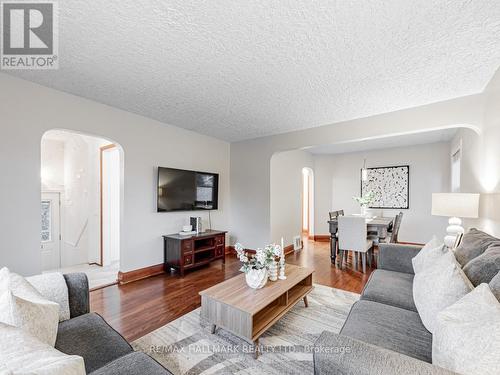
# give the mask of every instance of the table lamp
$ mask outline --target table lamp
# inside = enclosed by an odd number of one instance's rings
[[[447,235],[444,240],[445,244],[448,248],[452,248],[455,243],[457,235],[464,232],[464,228],[462,226],[462,218],[479,218],[479,202],[480,194],[458,193],[434,193],[432,196],[432,215],[449,217],[449,225],[447,228]]]

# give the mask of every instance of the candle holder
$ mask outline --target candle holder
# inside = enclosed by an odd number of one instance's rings
[[[278,265],[276,260],[273,260],[269,267],[269,280],[272,281],[277,281],[278,279]]]
[[[284,253],[283,253],[280,259],[280,273],[278,278],[281,280],[286,280],[287,277],[285,275],[285,260]]]

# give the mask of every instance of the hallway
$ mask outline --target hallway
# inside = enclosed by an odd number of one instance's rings
[[[117,276],[119,269],[119,263],[120,262],[116,261],[107,266],[99,266],[96,264],[83,264],[66,267],[58,269],[44,271],[43,273],[58,272],[65,274],[72,273],[78,273],[82,272],[86,274],[89,280],[89,287],[91,290],[108,286],[117,282]]]

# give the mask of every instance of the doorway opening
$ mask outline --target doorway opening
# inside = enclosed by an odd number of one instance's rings
[[[90,288],[93,289],[116,283],[120,259],[120,235],[123,170],[123,152],[120,146],[106,139],[65,130],[50,130],[44,134],[41,140],[41,213],[42,227],[41,236],[42,268],[44,272],[58,271],[63,273],[76,272],[85,272],[89,279]]]
[[[301,196],[302,204],[302,234],[308,238],[314,237],[314,181],[313,170],[305,166],[302,170],[302,192]]]

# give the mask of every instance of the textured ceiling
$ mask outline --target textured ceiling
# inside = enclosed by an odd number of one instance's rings
[[[456,127],[451,129],[446,129],[412,134],[393,136],[381,138],[350,142],[317,146],[305,148],[304,150],[313,154],[337,154],[353,152],[359,152],[409,146],[433,143],[442,142],[450,142],[457,133]]]
[[[321,0],[317,1],[229,0],[196,1],[180,0],[90,1],[60,0],[60,46],[58,71],[9,72],[26,79],[164,122],[230,141],[240,140],[312,127],[396,110],[481,92],[500,64],[500,3],[496,0]]]

